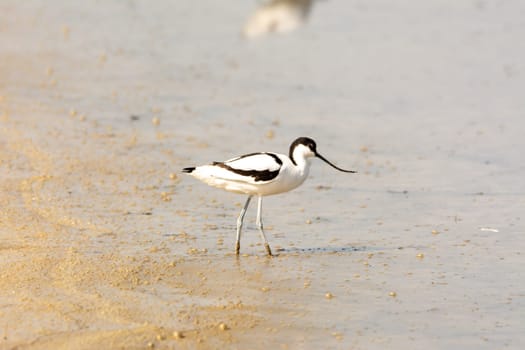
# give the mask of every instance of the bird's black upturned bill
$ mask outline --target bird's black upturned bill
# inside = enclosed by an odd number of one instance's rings
[[[319,158],[334,168],[340,171],[348,173],[356,173],[356,171],[351,170],[347,170],[340,168],[333,164],[321,155],[319,153],[315,152],[315,156]]]

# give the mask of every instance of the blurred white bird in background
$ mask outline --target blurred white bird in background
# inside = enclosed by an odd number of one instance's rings
[[[298,28],[306,21],[315,0],[272,0],[262,4],[247,21],[242,32],[244,37],[252,39],[263,36],[270,33],[284,33],[292,31]]]

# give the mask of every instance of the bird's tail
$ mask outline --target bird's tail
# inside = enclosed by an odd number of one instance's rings
[[[183,168],[182,171],[182,172],[187,173],[191,173],[197,168],[193,167],[185,167],[187,168]]]

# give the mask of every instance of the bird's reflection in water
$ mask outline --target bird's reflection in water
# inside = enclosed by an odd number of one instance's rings
[[[284,33],[292,31],[299,27],[306,21],[315,0],[272,0],[263,3],[248,20],[242,32],[246,38],[256,38],[271,33]]]

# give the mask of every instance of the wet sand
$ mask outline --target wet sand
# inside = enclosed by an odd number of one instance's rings
[[[0,349],[189,348],[389,349],[520,349],[525,343],[524,211],[525,87],[523,3],[516,1],[495,4],[479,1],[456,4],[373,1],[365,3],[323,2],[316,4],[306,25],[294,33],[251,41],[242,39],[239,32],[256,5],[240,1],[225,7],[215,2],[181,5],[163,1],[103,2],[97,6],[56,1],[2,1],[0,11]],[[254,225],[255,207],[248,211],[240,258],[234,257],[235,219],[245,198],[208,187],[180,173],[180,168],[264,149],[285,153],[292,139],[302,135],[316,138],[320,152],[338,165],[360,171],[356,175],[341,174],[315,160],[307,183],[291,193],[264,199],[264,215],[269,241],[278,256],[267,258]]]

